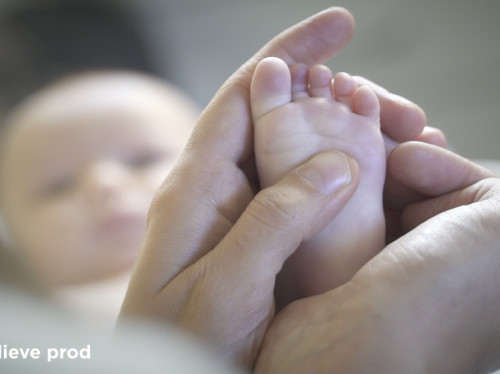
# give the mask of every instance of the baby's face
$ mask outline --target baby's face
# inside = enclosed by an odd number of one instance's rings
[[[195,109],[177,95],[142,78],[123,76],[101,77],[88,78],[41,96],[20,116],[8,135],[0,170],[2,211],[11,237],[37,275],[56,285],[86,282],[115,274],[131,267],[136,258],[145,229],[148,209],[155,192],[171,168],[184,147],[197,115]]]

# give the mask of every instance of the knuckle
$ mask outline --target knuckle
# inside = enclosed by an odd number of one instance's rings
[[[259,192],[253,201],[249,206],[247,212],[253,219],[259,221],[262,225],[270,227],[281,231],[290,230],[291,227],[300,227],[299,223],[301,219],[300,211],[297,199],[291,194],[287,194],[277,189],[269,188]]]

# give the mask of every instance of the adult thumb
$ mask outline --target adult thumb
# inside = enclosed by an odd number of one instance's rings
[[[210,254],[214,261],[210,261],[220,270],[223,265],[224,278],[231,280],[234,284],[235,279],[248,279],[255,278],[255,268],[263,281],[276,276],[286,259],[295,251],[302,241],[308,240],[323,229],[341,211],[356,189],[359,179],[359,170],[357,164],[350,156],[338,151],[330,151],[316,155],[306,162],[289,173],[277,183],[261,191],[250,204],[226,236]]]

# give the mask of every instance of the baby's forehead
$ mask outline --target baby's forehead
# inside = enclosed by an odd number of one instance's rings
[[[105,123],[111,119],[127,118],[132,121],[135,117],[139,123],[142,119],[155,118],[161,121],[172,131],[179,131],[184,132],[184,127],[190,131],[194,124],[199,111],[196,105],[184,93],[174,86],[160,79],[137,73],[114,72],[110,73],[88,73],[70,77],[54,84],[28,98],[15,109],[6,123],[7,130],[3,137],[9,137],[13,134],[46,131],[58,125],[68,125],[98,123]]]
[[[20,122],[31,121],[41,118],[53,116],[85,115],[90,113],[115,109],[124,110],[131,106],[140,109],[153,111],[153,110],[191,114],[198,111],[187,96],[175,87],[163,81],[151,77],[133,73],[89,73],[67,78],[54,84],[35,94],[19,107],[15,117]]]
[[[199,109],[179,90],[162,81],[136,74],[111,73],[113,74],[89,74],[67,79],[38,92],[21,104],[11,115],[1,136],[0,162],[4,163],[5,154],[11,152],[24,153],[23,149],[32,144],[37,144],[38,149],[46,143],[52,145],[65,135],[72,134],[70,138],[72,142],[81,142],[93,136],[103,135],[109,140],[115,138],[115,129],[122,137],[134,131],[141,134],[140,139],[160,131],[175,139],[183,139],[192,131]]]

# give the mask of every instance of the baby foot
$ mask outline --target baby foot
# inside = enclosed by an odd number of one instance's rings
[[[304,243],[287,261],[277,280],[277,288],[284,298],[290,300],[324,292],[347,282],[360,267],[381,250],[384,244],[385,226],[382,202],[382,193],[385,176],[386,157],[379,121],[380,107],[375,95],[368,87],[359,87],[349,74],[338,73],[333,81],[330,69],[321,65],[308,68],[304,65],[289,65],[277,58],[265,58],[256,67],[251,85],[251,105],[254,127],[255,156],[262,189],[273,184],[293,168],[320,152],[331,150],[339,150],[350,154],[358,163],[360,170],[360,181],[355,194],[342,211],[329,225],[313,238]]]

